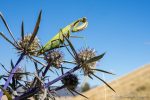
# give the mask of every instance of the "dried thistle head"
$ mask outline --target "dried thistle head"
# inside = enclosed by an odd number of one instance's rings
[[[24,71],[22,68],[18,68],[15,73],[14,76],[15,79],[20,80],[23,78],[23,74],[21,74],[25,72]]]
[[[63,82],[64,86],[71,90],[75,90],[78,84],[79,84],[78,79],[78,77],[77,76],[73,74],[70,74],[68,75],[62,79],[62,84]]]
[[[58,50],[54,49],[56,50],[51,50],[48,52],[47,53],[45,56],[45,58],[44,58],[47,62],[48,63],[49,63],[53,66],[57,68],[61,67],[62,61],[63,63],[63,57],[64,59],[63,53],[59,50]]]
[[[78,57],[78,59],[79,63],[83,66],[81,66],[83,70],[85,75],[89,74],[93,72],[91,69],[94,69],[96,66],[96,61],[94,62],[88,63],[86,64],[85,62],[90,59],[96,56],[96,53],[94,49],[86,48],[81,50],[80,50],[78,54],[77,53]]]
[[[42,11],[40,11],[36,24],[33,31],[31,35],[24,36],[24,24],[22,21],[21,30],[21,35],[22,39],[20,40],[19,41],[14,38],[13,34],[10,30],[10,29],[7,24],[2,14],[0,12],[0,18],[2,18],[2,20],[8,31],[10,35],[13,40],[12,42],[6,35],[1,32],[0,31],[0,36],[1,36],[8,42],[15,47],[18,51],[18,53],[22,53],[22,54],[30,56],[31,54],[31,56],[35,56],[35,55],[37,56],[35,51],[36,51],[39,46],[38,42],[39,42],[38,38],[36,36],[38,32],[39,26],[40,24]]]
[[[32,35],[26,35],[26,36],[24,36],[24,38],[18,41],[18,46],[17,46],[18,53],[23,53],[23,52],[26,52],[26,54],[34,56],[36,55],[36,52],[38,49],[39,48],[39,39],[36,36],[30,46],[27,48],[28,45],[28,46]],[[26,48],[27,48],[27,49]]]

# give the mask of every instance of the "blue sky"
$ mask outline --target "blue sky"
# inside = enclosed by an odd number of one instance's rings
[[[116,76],[104,75],[108,81],[114,79],[132,71],[145,64],[149,64],[150,62],[150,4],[150,0],[49,0],[45,1],[29,0],[15,0],[11,1],[1,0],[0,3],[0,10],[3,14],[9,25],[17,40],[20,36],[20,27],[22,20],[24,20],[25,26],[25,32],[28,33],[32,32],[34,26],[39,12],[42,8],[43,14],[42,12],[42,17],[41,24],[38,35],[43,45],[59,31],[59,29],[82,17],[87,17],[89,24],[87,29],[79,33],[73,33],[73,35],[84,36],[85,38],[84,40],[80,39],[73,39],[73,42],[78,49],[86,44],[91,48],[95,48],[98,54],[102,53],[106,51],[107,52],[105,56],[97,68],[108,70],[113,72],[117,74]],[[10,64],[10,59],[17,59],[16,53],[12,46],[11,46],[0,37],[0,62],[7,66]],[[8,35],[8,34],[1,20],[0,23],[0,31]],[[99,81],[95,79],[94,81],[89,81],[92,86],[99,84]],[[97,73],[97,75],[102,76],[101,74]],[[33,68],[28,67],[29,70]]]

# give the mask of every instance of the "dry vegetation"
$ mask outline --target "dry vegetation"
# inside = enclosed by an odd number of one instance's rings
[[[146,65],[133,72],[118,79],[117,79],[110,83],[110,84],[116,91],[116,93],[115,93],[105,86],[95,88],[91,90],[84,93],[88,98],[89,96],[89,100],[150,100],[150,65]],[[86,99],[80,96],[78,96],[73,99],[69,99],[72,100],[86,100]]]

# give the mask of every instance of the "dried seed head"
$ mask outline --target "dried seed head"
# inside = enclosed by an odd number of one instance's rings
[[[48,52],[47,53],[44,59],[48,62],[46,63],[51,63],[52,65],[53,66],[57,68],[61,67],[62,61],[63,63],[63,57],[64,59],[63,54],[61,51],[57,50],[51,50]]]
[[[69,74],[69,75],[63,78],[62,81],[62,82],[65,86],[66,87],[71,90],[74,90],[77,86],[79,84],[77,76],[73,74]]]
[[[28,45],[32,35],[31,34],[29,35],[24,36],[24,39],[22,39],[18,41],[18,48],[17,48],[19,50],[18,53],[26,52],[26,54],[34,56],[37,54],[35,51],[39,48],[39,39],[36,36],[30,46],[27,48],[27,51],[26,48]],[[26,50],[26,51],[25,50]]]
[[[23,78],[23,74],[21,74],[25,72],[24,71],[22,68],[18,68],[15,73],[14,76],[15,79],[20,80]]]
[[[79,61],[78,59],[79,63],[83,66],[81,66],[83,70],[85,75],[89,74],[93,72],[91,69],[96,67],[96,62],[92,62],[92,63],[85,64],[86,61],[96,56],[96,53],[94,49],[86,48],[82,50],[78,53],[78,57]]]

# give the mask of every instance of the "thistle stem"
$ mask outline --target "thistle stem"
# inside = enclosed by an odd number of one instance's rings
[[[69,71],[57,78],[45,84],[45,87],[48,88],[49,86],[62,79],[71,73],[72,73],[80,68],[81,67],[77,66],[75,67]]]
[[[51,65],[51,63],[49,63],[46,67],[43,73],[42,74],[43,78],[45,76],[47,72]]]
[[[43,87],[47,88],[51,85],[62,79],[71,73],[75,72],[76,70],[80,69],[80,66],[77,66],[75,67],[64,74],[53,80],[47,83],[45,83],[45,85]],[[15,98],[14,100],[26,99],[24,97],[28,98],[28,97],[32,96],[31,93],[34,92],[34,94],[33,95],[39,91],[40,91],[40,88],[35,88],[37,87],[33,88],[28,91],[24,94],[20,96]]]
[[[19,66],[18,65],[22,60],[25,54],[23,53],[22,53],[19,58],[11,72],[3,88],[4,89],[6,90],[14,74],[18,68]],[[3,96],[3,92],[1,90],[0,95],[0,100],[1,100],[2,96]]]

